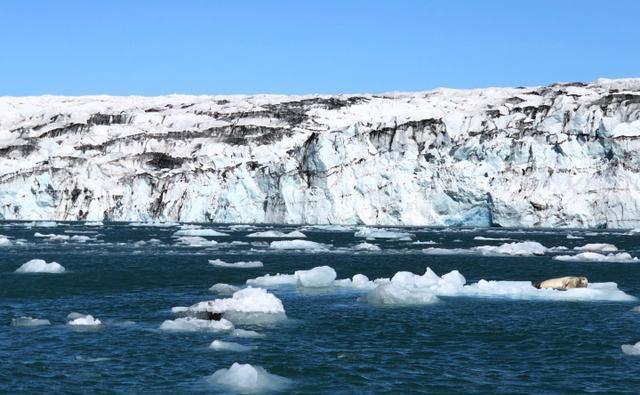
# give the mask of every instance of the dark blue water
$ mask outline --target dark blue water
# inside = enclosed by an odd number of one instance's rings
[[[374,241],[384,249],[380,252],[354,253],[349,248],[362,241],[351,233],[303,229],[310,240],[334,245],[327,253],[277,252],[261,246],[223,244],[209,249],[180,246],[172,236],[177,227],[135,227],[116,224],[95,227],[65,223],[49,228],[0,223],[0,233],[11,238],[13,245],[0,248],[0,393],[168,393],[221,392],[206,381],[208,375],[235,362],[248,363],[292,380],[286,393],[634,393],[640,392],[640,359],[624,355],[619,346],[640,341],[640,314],[629,311],[636,303],[604,302],[556,302],[445,297],[440,303],[410,307],[378,307],[356,301],[363,293],[349,290],[303,291],[288,287],[272,291],[283,301],[289,320],[260,330],[267,337],[256,339],[239,339],[216,333],[169,333],[158,330],[164,320],[174,318],[169,308],[217,298],[207,289],[216,282],[241,285],[248,279],[268,273],[288,273],[321,265],[333,266],[341,279],[360,272],[372,278],[389,277],[402,269],[422,274],[428,265],[439,275],[458,268],[470,283],[483,279],[535,281],[563,275],[586,275],[591,282],[615,281],[626,293],[640,297],[640,263],[586,263],[554,261],[549,257],[428,256],[419,251],[426,246],[402,241]],[[472,240],[478,235],[538,241],[546,246],[574,246],[592,242],[612,243],[636,256],[640,254],[640,237],[617,232],[572,232],[585,238],[568,240],[564,231],[409,229],[420,240],[433,240],[442,248],[462,248],[503,242]],[[33,257],[59,262],[68,270],[63,274],[16,274],[15,269]],[[104,327],[97,331],[74,331],[65,322],[69,312],[89,313],[103,321]],[[207,347],[214,338],[256,346],[255,350],[244,353],[216,352]],[[206,262],[216,257],[227,261],[261,260],[265,267],[252,269],[217,268]],[[83,243],[34,238],[34,232],[72,235],[81,232],[96,239]],[[22,315],[49,319],[53,325],[31,328],[11,326],[11,320]],[[222,225],[215,228],[232,235],[217,241],[256,241],[245,237],[249,230],[234,231]],[[153,238],[161,240],[158,244],[134,245]]]

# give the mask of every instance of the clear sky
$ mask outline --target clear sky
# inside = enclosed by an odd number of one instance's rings
[[[640,77],[640,0],[579,1],[400,0],[394,1],[327,0],[271,1],[141,1],[99,0],[57,1],[4,0],[0,2],[0,95],[62,94],[67,95],[100,94],[125,95],[263,93],[345,93],[425,90],[440,86],[465,88],[493,86],[541,85],[556,81],[590,81],[600,77]]]

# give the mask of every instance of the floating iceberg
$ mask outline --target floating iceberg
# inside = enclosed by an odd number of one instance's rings
[[[278,274],[273,275],[269,274],[252,279],[247,280],[246,283],[247,285],[261,287],[269,288],[281,286],[286,285],[297,285],[297,279],[295,275],[291,274]]]
[[[263,263],[260,261],[249,261],[227,262],[223,261],[219,259],[209,260],[209,263],[214,266],[220,267],[231,268],[254,268],[263,267]]]
[[[410,239],[416,236],[411,233],[374,228],[361,228],[353,234],[356,237],[371,239]]]
[[[634,262],[638,261],[638,258],[634,257],[627,253],[618,253],[606,254],[606,255],[595,252],[583,252],[575,255],[561,255],[552,257],[554,260],[565,261],[574,261],[597,262],[617,262],[621,263],[630,262]]]
[[[624,354],[630,355],[633,356],[640,356],[640,342],[638,342],[634,344],[633,345],[629,344],[622,345],[621,348]]]
[[[301,270],[294,272],[298,285],[302,287],[316,288],[321,287],[328,287],[332,285],[337,276],[336,270],[328,266],[321,266],[308,270]]]
[[[612,244],[602,243],[590,243],[582,246],[576,247],[574,247],[574,250],[582,251],[597,252],[613,252],[618,251],[617,247],[616,246]]]
[[[377,245],[365,242],[361,242],[363,243],[357,244],[354,248],[355,250],[362,251],[379,251],[382,249]]]
[[[457,248],[450,249],[442,248],[429,248],[421,250],[426,254],[433,255],[470,255],[477,254],[491,256],[528,256],[543,255],[550,250],[538,242],[530,241],[525,241],[523,242],[519,242],[505,243],[499,246],[491,246],[487,245],[474,247],[469,249]]]
[[[52,324],[48,319],[41,319],[23,316],[23,317],[16,318],[12,319],[11,324],[12,326],[23,327],[27,327],[44,326]]]
[[[65,272],[65,268],[61,265],[56,262],[52,262],[48,263],[41,259],[32,259],[19,267],[15,272],[20,273],[49,273],[56,274]]]
[[[209,376],[208,381],[226,388],[231,391],[244,393],[247,392],[262,392],[281,391],[287,387],[291,382],[289,379],[276,375],[270,373],[261,367],[248,364],[233,363],[228,369],[225,368],[217,370],[213,375]]]
[[[265,335],[255,331],[242,329],[236,328],[238,329],[234,329],[231,333],[232,336],[240,338],[261,338],[265,337]]]
[[[378,279],[379,285],[368,293],[362,300],[375,304],[427,304],[437,302],[439,296],[460,297],[501,298],[520,300],[547,300],[570,301],[615,301],[624,302],[637,300],[636,298],[618,289],[616,283],[590,283],[587,288],[577,288],[564,291],[549,289],[539,289],[534,287],[530,281],[493,281],[481,280],[476,283],[466,285],[466,278],[456,270],[439,277],[428,267],[424,275],[419,275],[408,272],[398,272],[387,284]]]
[[[178,237],[185,236],[197,236],[201,237],[205,236],[210,237],[222,237],[229,236],[229,234],[217,231],[213,229],[207,228],[196,228],[192,229],[182,229],[175,232],[174,236]]]
[[[186,245],[190,247],[207,247],[214,246],[218,244],[215,240],[209,240],[203,237],[197,236],[182,236],[178,237],[178,241],[182,244]]]
[[[7,237],[1,236],[0,237],[0,247],[12,246],[12,243]]]
[[[76,313],[72,313],[67,317],[69,320],[68,325],[76,327],[85,328],[94,328],[101,327],[102,323],[99,319],[95,318],[91,315],[84,315]]]
[[[189,307],[189,311],[194,312],[201,312],[224,313],[233,311],[243,313],[285,314],[283,303],[274,295],[261,288],[248,287],[235,292],[231,298],[217,299],[210,301],[199,302]]]
[[[222,283],[217,283],[215,284],[209,288],[210,291],[221,295],[231,295],[240,289],[239,287],[233,285]]]
[[[282,250],[327,250],[329,246],[325,244],[320,243],[307,240],[302,240],[296,239],[294,240],[288,240],[274,241],[270,243],[269,248],[273,249]]]
[[[232,323],[224,318],[218,321],[212,320],[205,320],[192,317],[182,317],[171,320],[166,320],[160,325],[160,330],[176,332],[198,332],[202,331],[211,332],[230,331],[234,329],[234,327]]]
[[[248,346],[233,342],[228,342],[219,340],[215,340],[210,344],[209,348],[213,349],[217,351],[224,351],[243,352],[250,351],[256,348],[253,346]]]
[[[282,232],[278,231],[268,230],[270,231],[266,231],[251,233],[245,236],[251,238],[290,238],[294,239],[299,238],[306,238],[306,235],[299,231],[294,231],[287,233]]]
[[[544,255],[548,248],[537,242],[531,241],[525,241],[523,242],[518,242],[506,243],[499,246],[482,246],[474,247],[474,249],[484,255],[498,255],[521,256]]]

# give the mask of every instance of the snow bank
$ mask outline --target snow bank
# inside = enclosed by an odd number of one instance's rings
[[[228,342],[219,340],[215,340],[210,344],[209,348],[218,351],[223,351],[244,352],[249,351],[257,348],[253,346],[248,346],[233,342]]]
[[[561,255],[553,257],[554,260],[565,261],[574,261],[597,262],[619,262],[621,263],[638,261],[638,258],[634,257],[627,253],[622,253],[608,254],[606,255],[594,252],[584,252],[573,255]]]
[[[269,248],[273,249],[282,250],[326,250],[329,246],[325,244],[320,243],[307,240],[301,240],[297,239],[295,240],[288,240],[274,241],[270,243]]]
[[[270,231],[257,232],[246,235],[246,237],[253,238],[290,238],[294,239],[299,238],[306,238],[306,235],[299,231],[294,231],[286,233],[279,231],[268,230]]]
[[[52,262],[48,263],[43,260],[39,259],[32,259],[19,267],[15,272],[20,273],[65,273],[65,268],[61,265],[56,262]]]
[[[40,319],[29,317],[24,316],[22,317],[12,319],[11,324],[12,326],[21,327],[27,327],[44,326],[52,324],[48,319]]]
[[[371,239],[397,239],[412,238],[416,236],[411,233],[397,231],[393,231],[384,229],[370,228],[361,228],[353,234],[356,237]]]
[[[621,348],[624,354],[630,355],[633,356],[639,356],[640,354],[640,342],[638,342],[633,345],[629,344],[622,345]]]
[[[249,261],[227,262],[223,261],[219,259],[209,260],[209,263],[213,265],[213,266],[229,268],[252,268],[263,267],[263,263],[260,261]]]
[[[210,291],[221,295],[231,295],[240,289],[239,287],[228,284],[222,283],[217,283],[215,284],[209,288]]]
[[[235,329],[232,323],[224,318],[218,321],[212,320],[206,320],[190,317],[183,317],[181,318],[177,318],[173,320],[165,320],[160,326],[160,330],[175,332],[201,332],[199,331],[212,332],[229,331]]]
[[[280,391],[286,388],[291,382],[289,379],[269,373],[261,367],[248,364],[233,363],[228,369],[223,368],[218,370],[208,378],[209,382],[222,386],[229,390],[236,392],[261,392]]]
[[[177,237],[186,236],[196,236],[203,237],[201,236],[216,237],[222,237],[229,236],[229,234],[217,231],[213,229],[207,228],[192,228],[188,229],[183,229],[176,231],[173,235]]]
[[[354,248],[355,250],[362,251],[379,251],[382,249],[377,245],[365,242],[361,242],[363,243],[357,244]]]
[[[582,246],[576,247],[574,247],[574,250],[582,251],[597,252],[613,252],[618,251],[617,247],[616,246],[612,244],[602,243],[590,243]]]

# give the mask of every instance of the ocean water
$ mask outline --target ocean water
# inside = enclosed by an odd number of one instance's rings
[[[369,252],[354,251],[353,246],[365,240],[354,236],[354,229],[256,226],[248,229],[219,225],[202,225],[229,234],[225,237],[205,237],[219,242],[217,246],[199,247],[183,245],[174,235],[179,226],[162,227],[109,224],[90,226],[80,223],[37,224],[0,222],[0,233],[11,240],[11,245],[0,247],[0,393],[233,393],[232,388],[213,385],[207,377],[235,362],[248,363],[288,379],[284,393],[634,393],[640,392],[640,358],[623,354],[619,346],[640,341],[640,314],[630,310],[640,302],[515,300],[507,298],[441,297],[438,303],[414,306],[375,306],[358,300],[367,292],[332,288],[312,290],[283,286],[270,290],[283,301],[288,319],[273,325],[240,328],[258,330],[263,338],[233,338],[227,333],[160,331],[162,321],[174,318],[170,307],[185,306],[219,297],[208,290],[214,283],[244,284],[247,279],[270,273],[289,273],[322,265],[331,265],[342,279],[361,272],[370,278],[389,277],[400,270],[422,274],[428,266],[441,275],[457,268],[470,284],[480,280],[540,280],[567,275],[586,275],[590,282],[616,282],[625,293],[640,297],[640,263],[564,262],[551,259],[554,253],[531,257],[464,255],[426,255],[422,248],[468,248],[481,245],[500,245],[504,240],[474,240],[476,236],[536,241],[546,246],[578,246],[588,243],[611,243],[634,256],[640,256],[640,236],[619,231],[405,228],[400,230],[414,234],[412,240],[373,240],[382,250]],[[332,246],[325,251],[277,251],[267,247],[270,240],[246,238],[247,233],[272,229],[282,231],[300,230],[311,240]],[[63,274],[21,274],[14,271],[24,263],[34,258],[58,262],[67,269]],[[100,329],[77,331],[65,323],[70,312],[90,314],[104,322]],[[264,267],[240,269],[210,266],[208,258],[228,262],[262,260]],[[256,347],[248,352],[216,351],[207,347],[215,339]],[[48,319],[52,325],[36,327],[11,327],[11,319],[23,316]],[[85,235],[90,240],[51,240],[34,234]],[[434,241],[435,245],[416,245],[413,241]],[[567,239],[568,232],[583,239]]]

